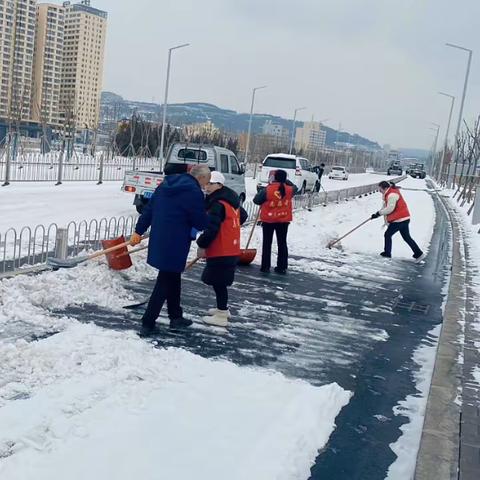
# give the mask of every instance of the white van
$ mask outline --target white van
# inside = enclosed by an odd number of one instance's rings
[[[314,171],[308,159],[293,155],[285,154],[269,154],[264,160],[261,167],[260,179],[257,185],[257,190],[265,187],[269,184],[270,178],[274,171],[280,169],[286,171],[288,178],[298,189],[302,194],[308,191],[314,192],[319,190],[320,186],[318,176]]]
[[[220,171],[225,177],[226,181],[225,185],[235,191],[239,196],[242,203],[246,200],[245,174],[244,167],[238,161],[235,154],[231,151],[225,148],[212,145],[202,145],[182,143],[175,143],[169,148],[164,169],[164,173],[158,172],[126,171],[122,191],[135,194],[134,204],[140,214],[145,205],[151,197],[157,186],[161,184],[165,175],[187,172],[188,166],[200,164],[207,164],[212,171]]]

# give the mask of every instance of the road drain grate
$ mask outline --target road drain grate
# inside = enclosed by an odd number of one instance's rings
[[[430,305],[420,304],[414,301],[409,301],[403,298],[398,298],[393,302],[392,308],[396,309],[405,310],[411,312],[416,312],[425,314],[428,314],[430,309]]]

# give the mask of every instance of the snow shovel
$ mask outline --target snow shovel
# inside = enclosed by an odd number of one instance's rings
[[[254,231],[258,223],[260,216],[260,208],[259,208],[247,242],[246,248],[240,252],[239,264],[245,266],[251,264],[255,258],[257,253],[257,249],[249,249],[250,244],[253,236]]]
[[[130,243],[129,241],[126,241],[111,247],[94,253],[90,255],[86,256],[77,257],[64,259],[52,258],[47,259],[47,264],[51,267],[55,269],[66,268],[73,268],[83,263],[113,252],[122,248],[126,248]],[[146,235],[143,239],[149,238]]]
[[[371,220],[371,218],[369,218],[356,227],[341,237],[337,239],[331,241],[327,244],[327,248],[330,249],[335,245],[339,243],[342,240],[353,233]]]

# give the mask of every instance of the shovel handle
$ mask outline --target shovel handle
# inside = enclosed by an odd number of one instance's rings
[[[254,223],[250,232],[248,240],[246,245],[245,250],[248,250],[249,247],[253,236],[254,231],[258,223],[260,216],[261,211],[261,207],[259,207]]]
[[[130,241],[127,241],[120,244],[101,251],[97,252],[86,257],[84,261],[91,260],[102,256],[127,246],[130,245]],[[141,238],[143,240],[149,237],[148,236],[145,236]]]
[[[143,245],[145,246],[138,247],[131,250],[127,252],[121,253],[123,254],[118,255],[118,258],[121,258],[144,250],[148,248],[148,245]]]
[[[196,258],[188,263],[187,264],[185,268],[185,271],[189,270],[197,263],[198,263],[201,258],[199,257]]]
[[[335,240],[328,243],[327,247],[330,248],[331,248],[345,238],[353,233],[371,220],[371,218],[369,218],[363,222],[347,233],[341,237]]]

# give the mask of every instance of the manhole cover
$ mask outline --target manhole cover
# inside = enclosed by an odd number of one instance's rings
[[[428,314],[430,309],[430,305],[422,304],[418,303],[415,301],[410,301],[404,298],[396,298],[391,308],[397,309],[404,310],[411,312],[416,312],[425,314]]]

